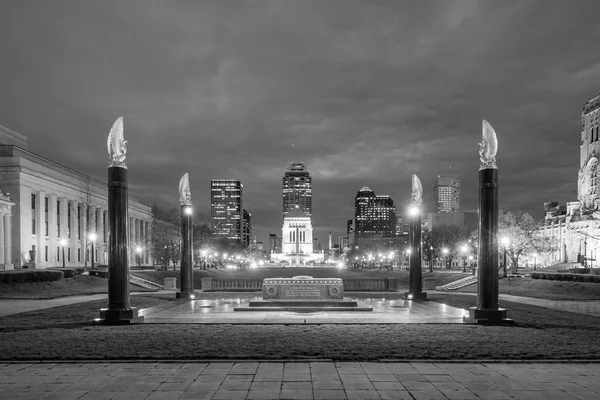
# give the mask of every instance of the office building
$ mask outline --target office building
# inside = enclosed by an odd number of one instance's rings
[[[357,241],[364,237],[371,236],[371,237],[380,236],[393,236],[396,232],[396,211],[392,199],[386,195],[375,195],[374,191],[364,185],[357,194],[355,201],[355,221],[354,232]]]
[[[303,213],[310,217],[312,214],[312,180],[308,171],[302,162],[293,161],[285,172],[283,179],[283,215],[284,219],[288,215],[298,206]]]
[[[211,230],[215,236],[224,238],[241,243],[243,239],[243,186],[241,181],[233,179],[211,179]]]
[[[460,212],[460,181],[457,176],[449,175],[441,175],[437,177],[434,188],[436,203],[436,213],[456,213]]]
[[[250,247],[252,234],[251,215],[247,210],[243,209],[243,217],[242,242],[245,248],[249,246]]]

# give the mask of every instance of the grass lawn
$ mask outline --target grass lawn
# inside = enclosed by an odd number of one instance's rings
[[[531,297],[553,300],[600,300],[600,283],[594,283],[575,282],[561,281],[556,281],[536,279],[532,279],[527,277],[513,278],[502,278],[499,282],[499,292],[502,294]],[[475,284],[457,290],[457,292],[477,292],[477,285]]]
[[[49,299],[70,296],[85,295],[103,293],[107,293],[108,289],[108,283],[106,278],[102,278],[86,275],[77,275],[71,278],[65,278],[57,281],[47,282],[40,282],[20,283],[6,284],[0,283],[0,299]],[[130,285],[130,291],[149,291],[149,290],[138,286]]]
[[[395,278],[399,280],[399,285],[408,287],[409,283],[409,273],[405,270],[396,270],[392,271],[375,269],[371,270],[342,270],[335,268],[267,268],[263,269],[237,270],[218,269],[220,270],[211,269],[207,270],[194,269],[194,284],[195,288],[201,288],[201,279],[205,277],[210,277],[214,279],[259,279],[280,277],[285,278],[289,278],[301,275],[306,275],[318,278],[375,279]],[[139,277],[162,285],[166,277],[176,277],[178,288],[180,283],[180,271],[147,271],[132,271],[133,274]],[[430,273],[423,270],[423,278],[427,278],[431,277],[435,279],[436,285],[442,285],[465,277],[470,275],[469,273],[455,272],[438,272]]]
[[[98,316],[98,309],[105,306],[105,301],[94,301],[0,318],[0,360],[65,359],[181,359],[297,359],[318,358],[340,360],[420,359],[513,359],[536,360],[561,359],[600,359],[600,342],[592,340],[600,331],[600,318],[508,302],[500,304],[509,309],[509,317],[515,319],[516,326],[498,327],[446,324],[360,325],[197,325],[190,324],[170,325],[94,326],[90,321]],[[447,295],[430,294],[432,300],[463,308],[473,307],[475,299],[471,296],[457,294]],[[133,305],[143,308],[174,300],[158,294],[132,296]],[[210,293],[210,298],[228,296],[223,293]]]

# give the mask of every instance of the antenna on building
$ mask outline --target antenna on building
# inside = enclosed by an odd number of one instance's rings
[[[302,145],[300,145],[300,160],[301,164],[303,162],[302,155]]]
[[[295,162],[295,146],[296,145],[292,144],[292,162]]]

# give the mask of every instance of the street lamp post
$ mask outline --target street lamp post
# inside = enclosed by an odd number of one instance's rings
[[[94,270],[95,254],[94,244],[97,237],[96,233],[90,233],[89,235],[89,239],[91,243],[91,269]]]
[[[466,273],[466,264],[467,256],[466,254],[468,250],[466,245],[464,245],[461,247],[461,251],[463,255],[463,272]]]
[[[505,237],[502,237],[501,241],[503,245],[503,259],[504,263],[503,270],[503,277],[507,277],[507,248],[510,242],[508,237],[504,236]]]
[[[447,257],[449,250],[447,248],[443,248],[442,251],[442,252],[444,256],[444,268],[447,269],[448,269],[447,261]]]
[[[62,267],[65,268],[65,246],[67,245],[67,241],[66,239],[62,239],[61,238],[60,243],[62,247]]]
[[[537,260],[538,254],[536,253],[534,253],[534,271],[536,271]]]
[[[168,246],[169,245],[165,244],[164,249],[164,270],[167,271],[168,269]]]
[[[430,246],[429,251],[429,270],[432,274],[433,270],[433,257],[432,259],[433,252],[433,246]]]
[[[138,266],[141,270],[141,262],[142,248],[141,246],[137,246],[136,249],[136,251],[138,259]]]

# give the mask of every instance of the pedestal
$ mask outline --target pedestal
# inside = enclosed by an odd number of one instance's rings
[[[477,306],[469,309],[469,316],[462,317],[465,323],[472,323],[493,325],[498,324],[510,324],[514,321],[506,319],[506,310],[498,307],[499,290],[498,273],[498,214],[499,210],[498,191],[498,170],[493,167],[479,170],[479,232],[478,255]]]
[[[192,244],[192,215],[185,211],[192,206],[186,205],[182,205],[181,208],[181,285],[181,291],[176,293],[176,298],[181,299],[195,299],[198,294],[194,292],[193,269]]]
[[[128,324],[134,319],[143,319],[143,317],[138,318],[138,310],[130,305],[128,251],[128,194],[127,169],[120,167],[108,167],[108,217],[109,229],[107,249],[108,253],[108,308],[100,310],[100,322],[108,324]]]

